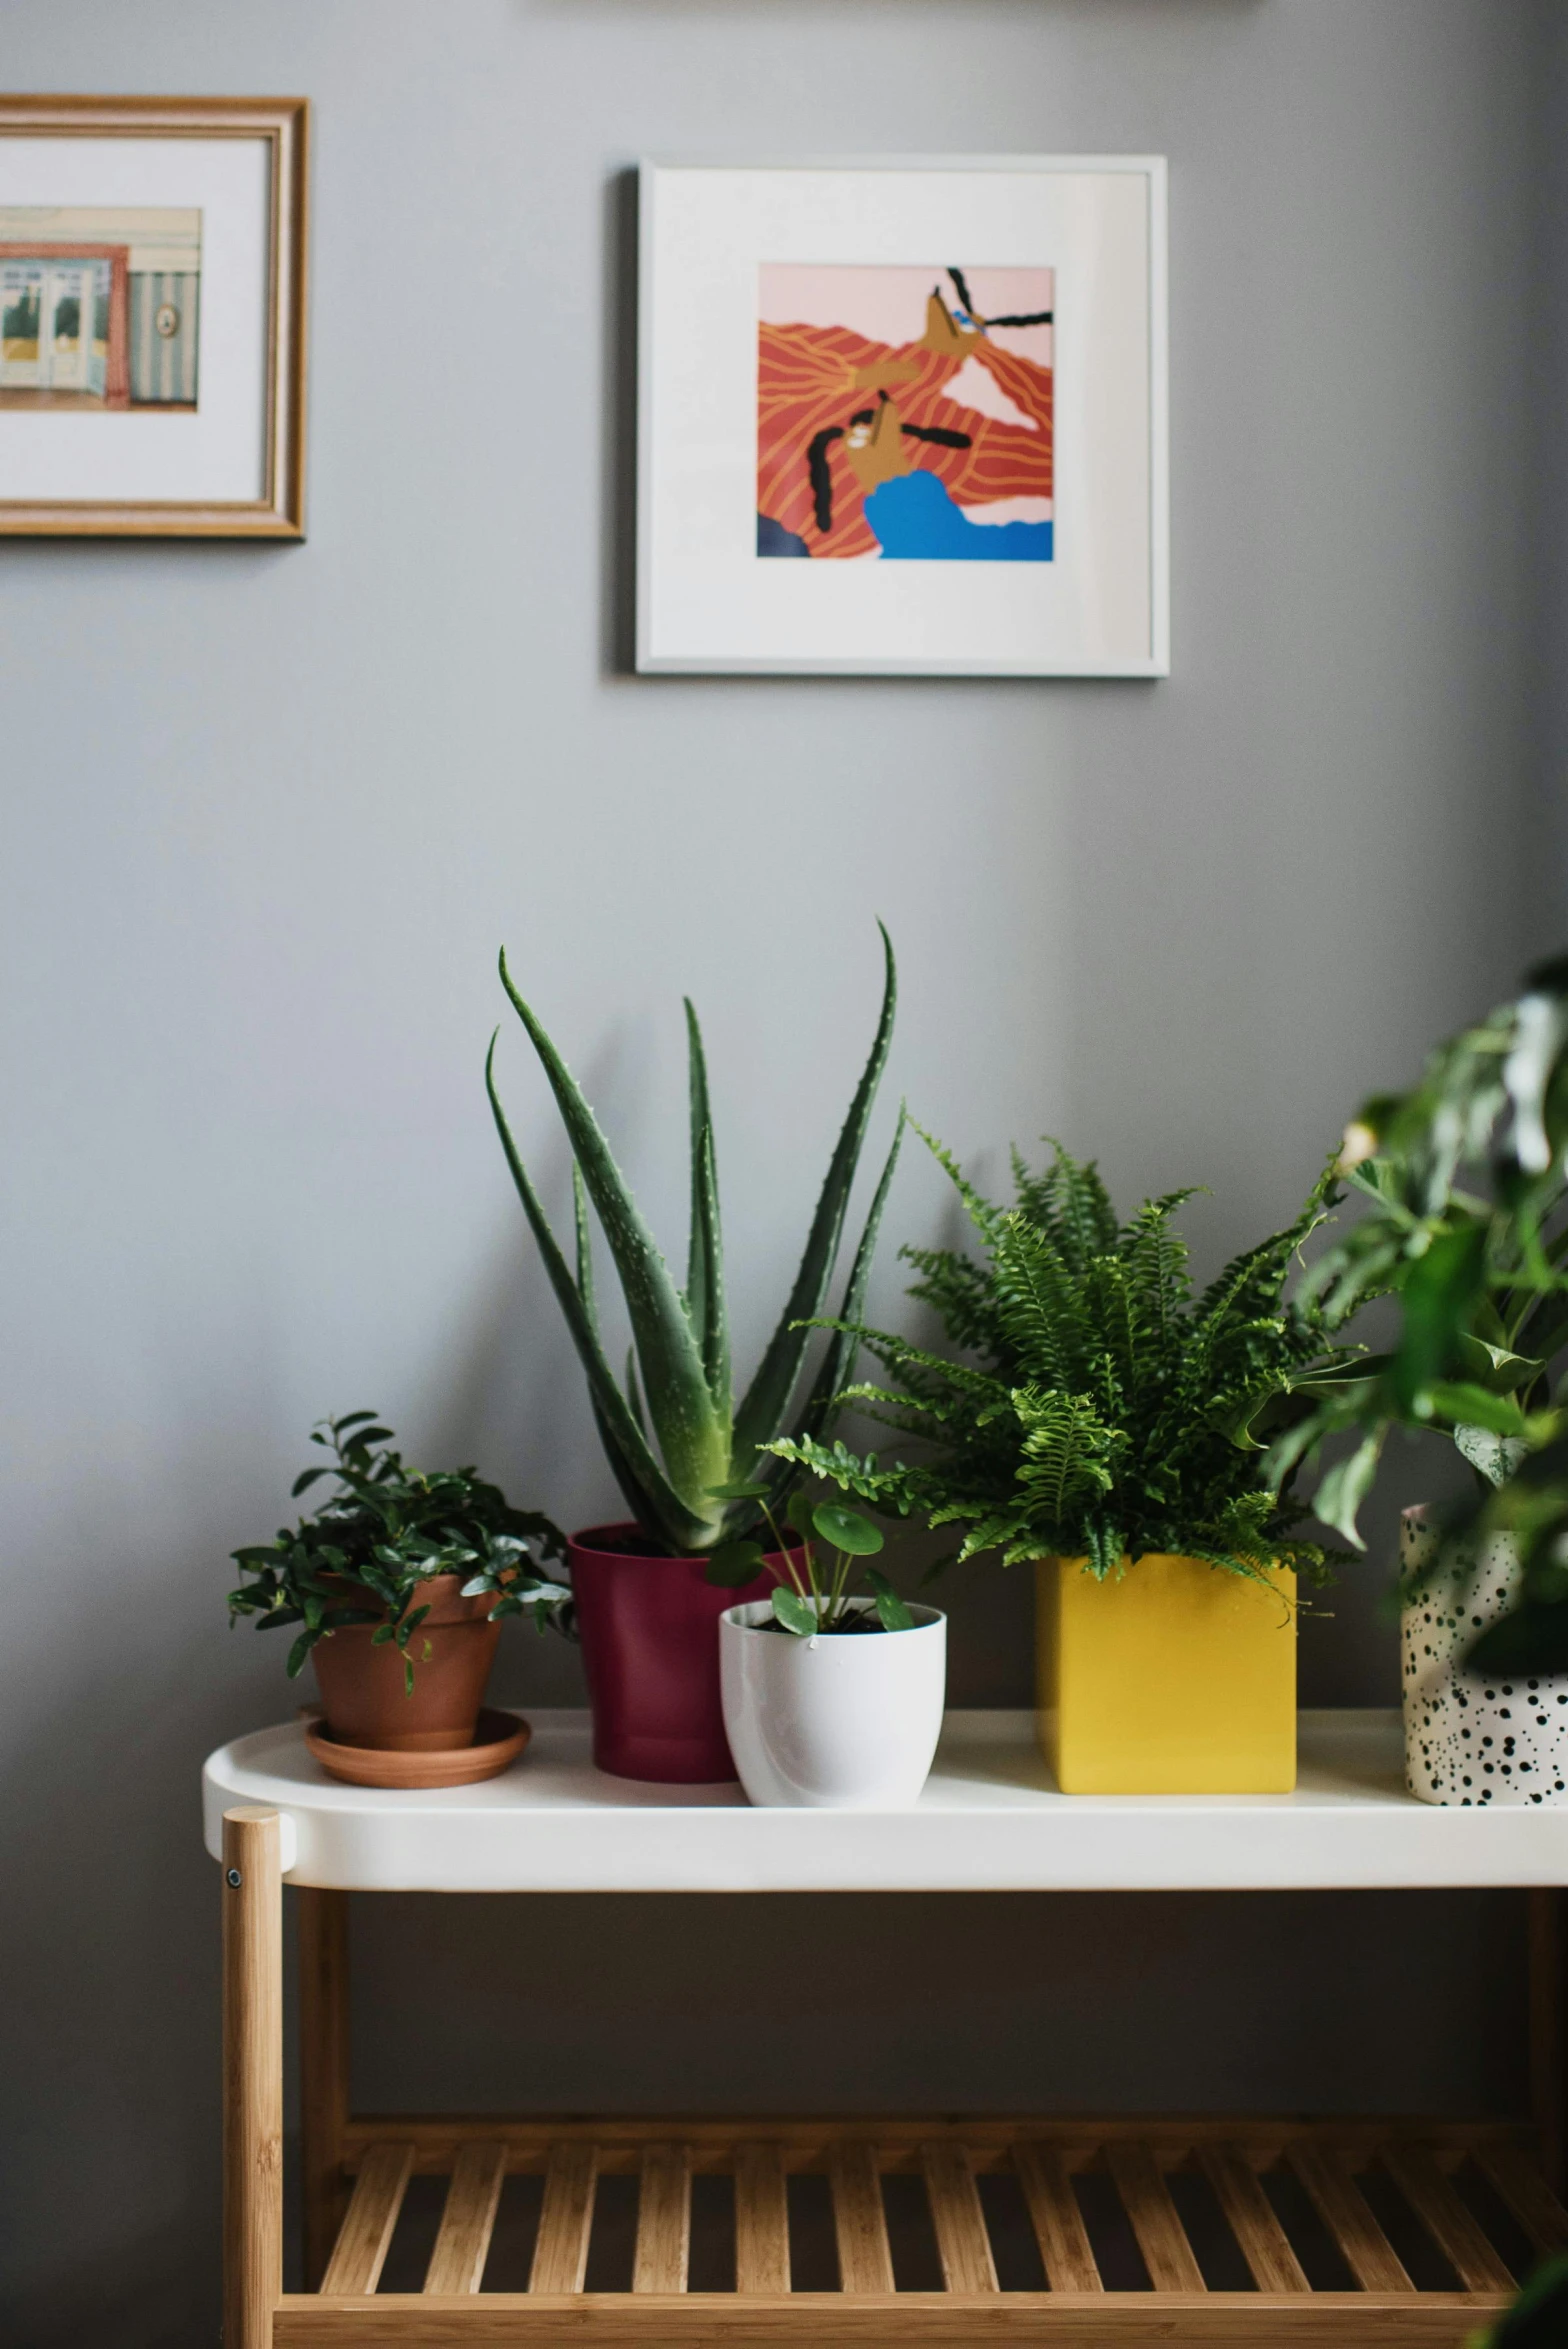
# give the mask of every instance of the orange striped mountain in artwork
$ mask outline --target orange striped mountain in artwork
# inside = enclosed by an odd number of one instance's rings
[[[758,555],[772,557],[1050,561],[1054,553],[1052,368],[1055,274],[1048,269],[763,264],[759,271]]]

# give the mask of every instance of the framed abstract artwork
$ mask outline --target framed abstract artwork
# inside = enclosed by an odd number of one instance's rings
[[[1162,157],[917,158],[741,167],[652,161],[641,166],[637,668],[644,671],[1160,677],[1169,669],[1166,360],[1166,176]]]
[[[308,104],[299,99],[8,96],[0,99],[0,536],[152,535],[289,539],[303,536],[306,243]]]

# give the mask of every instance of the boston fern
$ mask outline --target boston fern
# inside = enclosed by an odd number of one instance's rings
[[[1236,1257],[1200,1296],[1192,1294],[1187,1247],[1174,1222],[1191,1189],[1150,1200],[1122,1224],[1094,1165],[1078,1163],[1057,1145],[1044,1172],[1032,1173],[1014,1152],[1015,1205],[1002,1209],[978,1194],[940,1144],[924,1136],[953,1181],[981,1244],[981,1257],[940,1249],[905,1249],[921,1276],[909,1293],[935,1311],[956,1354],[945,1357],[887,1332],[857,1332],[888,1375],[888,1383],[852,1387],[845,1396],[925,1447],[912,1464],[858,1458],[841,1443],[785,1442],[773,1448],[876,1507],[964,1528],[959,1559],[995,1547],[1006,1563],[1080,1555],[1100,1578],[1144,1554],[1182,1554],[1249,1576],[1276,1564],[1321,1576],[1326,1553],[1294,1532],[1306,1511],[1261,1486],[1257,1469],[1271,1427],[1307,1407],[1314,1382],[1343,1364],[1320,1309],[1286,1303],[1284,1291],[1298,1247],[1325,1213],[1326,1185],[1320,1183],[1292,1225]]]
[[[574,1155],[575,1267],[567,1263],[514,1140],[495,1086],[493,1037],[485,1073],[493,1114],[511,1174],[584,1368],[596,1422],[613,1473],[639,1527],[659,1554],[701,1555],[752,1532],[763,1517],[757,1482],[770,1502],[780,1503],[797,1471],[760,1455],[787,1428],[804,1444],[826,1433],[854,1361],[854,1333],[863,1305],[878,1226],[898,1154],[901,1117],[853,1261],[837,1331],[802,1408],[793,1410],[811,1330],[827,1299],[862,1146],[891,1039],[896,1005],[896,970],[891,942],[883,927],[885,984],[873,1043],[828,1167],[794,1283],[756,1372],[738,1401],[733,1391],[715,1147],[701,1030],[688,1000],[691,1231],[685,1287],[677,1286],[579,1087],[534,1012],[513,985],[502,953],[500,978],[550,1083]],[[611,1368],[600,1336],[587,1209],[592,1201],[622,1285],[633,1340],[623,1385]]]
[[[339,1488],[298,1528],[282,1528],[271,1544],[245,1547],[231,1554],[247,1579],[228,1598],[231,1621],[250,1614],[261,1629],[301,1626],[288,1651],[287,1674],[297,1677],[315,1643],[346,1626],[373,1623],[375,1643],[395,1645],[404,1658],[405,1686],[412,1691],[419,1628],[430,1610],[420,1593],[437,1575],[462,1574],[464,1596],[495,1595],[490,1620],[533,1609],[541,1628],[554,1605],[570,1597],[564,1585],[537,1574],[534,1555],[564,1558],[565,1538],[547,1517],[513,1508],[498,1488],[479,1479],[472,1468],[424,1473],[407,1469],[374,1412],[363,1410],[321,1423],[310,1441],[331,1451],[333,1460],[304,1470],[291,1488],[296,1498],[326,1476]]]

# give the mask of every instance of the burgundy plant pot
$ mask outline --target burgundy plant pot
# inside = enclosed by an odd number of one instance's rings
[[[633,1524],[589,1528],[568,1542],[568,1560],[592,1711],[594,1761],[601,1770],[630,1779],[665,1783],[715,1783],[738,1776],[722,1722],[717,1622],[726,1608],[767,1597],[776,1583],[788,1579],[782,1552],[767,1555],[762,1575],[739,1590],[708,1584],[705,1559],[648,1555],[639,1546],[647,1537]]]

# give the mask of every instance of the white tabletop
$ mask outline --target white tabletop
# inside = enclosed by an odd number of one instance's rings
[[[1006,1711],[951,1711],[927,1789],[913,1809],[867,1813],[749,1808],[737,1786],[663,1787],[608,1777],[592,1767],[585,1712],[536,1710],[532,1746],[502,1777],[471,1787],[408,1794],[361,1789],[333,1781],[309,1757],[298,1721],[247,1736],[211,1755],[203,1775],[205,1845],[217,1857],[223,1809],[238,1804],[273,1804],[293,1821],[291,1883],[356,1890],[701,1892],[1249,1889],[1568,1885],[1568,1809],[1445,1809],[1420,1804],[1402,1791],[1399,1714],[1377,1710],[1302,1713],[1299,1784],[1293,1795],[1242,1797],[1064,1797],[1055,1789],[1035,1743],[1032,1714]]]

